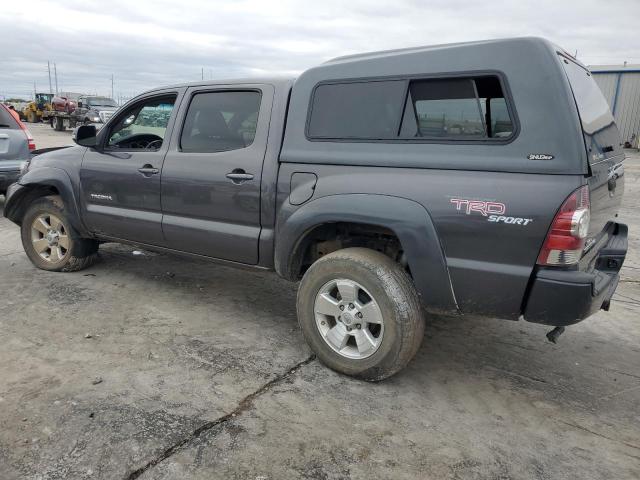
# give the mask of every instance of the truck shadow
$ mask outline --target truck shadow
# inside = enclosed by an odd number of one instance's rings
[[[610,319],[599,316],[569,329],[556,346],[548,342],[544,334],[552,328],[525,322],[466,316],[448,317],[428,315],[425,338],[419,353],[405,370],[383,383],[394,388],[418,388],[423,390],[452,382],[471,382],[486,387],[502,383],[509,390],[543,392],[545,399],[560,402],[572,402],[590,410],[601,403],[598,399],[618,389],[628,382],[638,381],[630,373],[639,366],[623,367],[624,372],[612,375],[612,365],[625,365],[625,358],[637,357],[632,342],[624,343],[610,337],[619,334],[600,327],[604,323],[611,323]],[[146,252],[142,255],[133,255],[133,247],[111,244],[101,246],[103,261],[90,271],[100,275],[102,271],[118,271],[137,282],[146,283],[145,289],[156,290],[159,294],[190,298],[193,304],[233,312],[239,301],[244,302],[243,319],[254,328],[269,328],[276,337],[291,335],[290,331],[298,331],[295,308],[297,284],[283,280],[272,273],[241,270],[172,255]],[[347,377],[338,376],[347,384],[355,381]],[[610,348],[615,341],[618,349]],[[298,332],[300,344],[304,340]]]
[[[403,372],[382,383],[395,389],[416,388],[423,390],[444,385],[450,382],[470,382],[486,387],[499,384],[516,391],[531,390],[543,392],[545,399],[561,402],[570,401],[589,409],[599,404],[599,399],[638,379],[632,372],[640,369],[640,363],[628,359],[639,359],[637,344],[638,328],[628,328],[624,339],[621,330],[633,319],[634,313],[616,311],[620,313],[601,314],[568,330],[557,345],[550,344],[543,335],[551,328],[528,323],[465,316],[451,317],[427,316],[427,327],[423,344],[416,357]],[[71,274],[47,274],[32,267],[24,256],[18,260],[27,275],[48,275],[46,283],[56,279],[56,298],[81,288],[88,299],[102,297],[102,302],[117,301],[104,292],[114,284],[130,292],[119,301],[143,309],[157,300],[174,306],[166,321],[175,323],[176,328],[188,320],[193,308],[221,312],[228,318],[241,317],[244,324],[250,328],[271,330],[268,335],[277,338],[296,335],[290,342],[303,348],[303,340],[298,329],[295,309],[297,284],[286,281],[269,272],[241,270],[202,260],[138,250],[134,247],[116,244],[103,244],[100,249],[101,261],[90,269]],[[212,323],[202,332],[203,337],[215,338],[226,335],[216,324],[216,316],[212,315]],[[322,375],[337,375],[333,380],[348,384],[355,380],[325,371]],[[72,295],[61,307],[74,307]],[[4,197],[0,197],[0,210],[4,205]],[[616,315],[617,328],[610,320]]]

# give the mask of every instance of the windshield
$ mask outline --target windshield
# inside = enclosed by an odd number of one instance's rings
[[[94,107],[102,106],[103,107],[117,107],[117,103],[113,100],[108,98],[90,98],[87,102],[89,106]]]

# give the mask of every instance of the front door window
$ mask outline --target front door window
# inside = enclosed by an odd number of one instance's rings
[[[133,106],[122,115],[110,131],[106,147],[110,149],[145,150],[155,151],[159,149],[164,141],[167,127],[176,99],[174,95],[150,100]]]

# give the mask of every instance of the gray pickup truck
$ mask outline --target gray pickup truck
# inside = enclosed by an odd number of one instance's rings
[[[37,156],[25,169],[19,182],[9,188],[3,214],[21,227],[23,246],[32,263],[45,270],[74,271],[91,265],[102,242],[122,242],[239,266],[273,271],[299,284],[297,311],[302,333],[320,360],[335,370],[369,380],[380,380],[402,369],[417,352],[423,337],[425,314],[467,314],[540,323],[556,327],[548,338],[555,340],[561,329],[609,306],[627,250],[627,227],[615,220],[623,191],[623,153],[618,129],[603,97],[587,69],[566,52],[541,38],[518,38],[370,53],[334,59],[302,73],[297,79],[253,79],[189,84],[156,89],[139,96],[120,109],[98,133],[93,125],[78,128],[75,146]]]
[[[108,121],[118,108],[118,104],[112,99],[108,97],[92,96],[79,96],[76,109],[74,113],[79,122],[86,124],[93,123],[102,124]]]

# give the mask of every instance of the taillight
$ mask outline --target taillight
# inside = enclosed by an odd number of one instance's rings
[[[19,125],[26,137],[28,142],[28,147],[29,151],[32,151],[36,149],[36,146],[33,138],[32,135],[25,125],[22,121],[18,120]]]
[[[590,214],[589,186],[583,186],[573,192],[563,203],[553,221],[538,257],[537,264],[549,266],[571,265],[577,263],[581,258],[589,228]]]
[[[28,129],[25,128],[24,132],[27,138],[28,143],[28,147],[29,151],[32,151],[36,149],[35,141],[34,140],[31,134]]]

